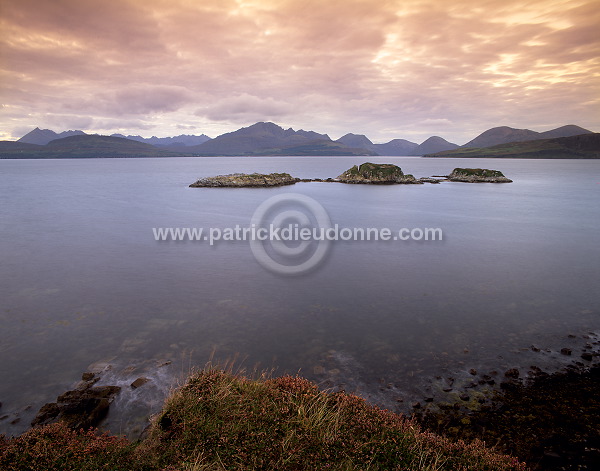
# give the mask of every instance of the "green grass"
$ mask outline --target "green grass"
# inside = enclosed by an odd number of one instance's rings
[[[10,470],[32,469],[189,470],[305,470],[321,469],[344,470],[522,470],[526,468],[514,458],[498,454],[477,441],[467,444],[461,441],[452,442],[435,434],[423,432],[411,421],[399,415],[370,405],[356,396],[343,393],[328,393],[319,391],[316,385],[302,378],[290,376],[252,379],[214,368],[208,367],[189,378],[184,386],[174,391],[166,401],[162,411],[154,417],[147,437],[139,443],[129,443],[124,439],[81,432],[72,432],[61,425],[52,425],[31,430],[19,438],[2,440],[0,444],[0,468]]]

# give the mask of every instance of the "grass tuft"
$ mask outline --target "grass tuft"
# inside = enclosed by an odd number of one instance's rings
[[[241,374],[208,366],[202,371],[192,374],[185,385],[173,391],[160,413],[153,417],[148,436],[141,442],[132,444],[121,438],[97,435],[92,432],[72,432],[62,425],[48,426],[32,430],[19,438],[2,440],[0,447],[0,469],[100,469],[212,471],[231,470],[292,470],[317,469],[340,470],[473,470],[525,470],[525,466],[514,458],[496,453],[481,442],[453,442],[432,433],[424,432],[413,422],[397,414],[369,405],[361,398],[341,392],[333,393],[321,392],[314,384],[303,378],[295,376],[249,378]]]

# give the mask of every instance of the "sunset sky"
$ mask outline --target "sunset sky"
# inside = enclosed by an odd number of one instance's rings
[[[77,128],[92,133],[115,133],[164,136],[204,133],[212,137],[261,121],[272,121],[282,126],[328,133],[334,140],[347,132],[364,134],[377,143],[400,137],[417,142],[435,134],[461,145],[488,128],[501,125],[544,131],[565,124],[576,124],[600,132],[600,0],[458,0],[0,0],[0,139],[16,139],[37,126],[60,131]]]

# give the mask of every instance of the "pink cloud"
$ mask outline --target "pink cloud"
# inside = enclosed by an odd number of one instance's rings
[[[600,15],[596,1],[531,2],[524,4],[511,0],[466,1],[441,1],[307,0],[263,1],[205,0],[198,2],[155,0],[138,1],[26,0],[3,3],[0,44],[2,92],[1,101],[9,107],[1,111],[5,128],[52,124],[51,115],[90,117],[92,126],[126,118],[135,123],[158,127],[165,133],[176,133],[180,126],[203,128],[212,136],[258,120],[285,121],[286,125],[340,135],[351,129],[378,140],[437,133],[454,142],[467,142],[474,131],[501,124],[517,127],[553,126],[573,122],[592,129],[600,128],[597,111],[599,91],[594,76],[600,69],[600,43],[596,31]],[[390,135],[391,130],[400,130],[407,135]]]

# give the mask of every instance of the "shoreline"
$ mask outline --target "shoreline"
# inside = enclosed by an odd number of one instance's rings
[[[538,376],[526,384],[514,384],[494,394],[489,403],[474,411],[457,410],[452,407],[445,407],[436,412],[430,411],[412,415],[423,428],[453,440],[471,441],[475,439],[494,444],[499,451],[515,456],[524,461],[534,470],[547,471],[571,469],[584,470],[595,470],[600,468],[600,438],[597,433],[600,428],[600,365],[589,367],[578,367],[552,374],[538,372]]]
[[[561,469],[558,464],[586,462],[595,459],[595,445],[591,437],[584,437],[582,441],[562,448],[555,444],[551,447],[521,439],[517,448],[506,445],[514,440],[505,422],[496,422],[498,411],[511,407],[516,410],[524,409],[519,401],[528,401],[525,415],[535,422],[539,414],[547,414],[542,407],[538,413],[534,402],[536,389],[548,383],[557,384],[556,393],[558,398],[560,393],[566,397],[560,402],[561,408],[569,410],[569,397],[574,394],[572,385],[584,383],[590,378],[598,385],[600,366],[600,337],[594,332],[580,335],[567,335],[570,347],[563,347],[560,355],[569,362],[554,370],[544,371],[537,366],[514,368],[503,371],[469,370],[468,377],[472,381],[466,382],[455,376],[417,379],[423,383],[430,381],[435,390],[435,394],[425,395],[421,399],[401,406],[412,408],[412,413],[401,411],[396,407],[379,406],[392,412],[411,417],[424,428],[448,437],[452,440],[478,438],[488,442],[501,440],[499,446],[502,451],[526,460],[544,463],[543,469]],[[115,370],[109,373],[106,378],[101,377],[111,369],[106,367],[96,371],[95,383],[106,386],[108,378],[119,378]],[[531,346],[528,350],[533,354],[550,355],[558,352]],[[326,388],[333,394],[344,391],[343,387]],[[137,381],[136,390],[143,391],[146,386],[144,382]],[[581,443],[588,444],[582,447],[593,451],[577,453],[581,448]],[[121,380],[119,385],[129,387],[129,381]],[[322,390],[325,382],[313,381]],[[377,406],[377,402],[366,398],[369,404]],[[585,409],[580,400],[575,407]],[[90,371],[83,374],[91,381]],[[380,390],[387,391],[388,387],[381,385]],[[348,392],[364,397],[360,392]],[[600,414],[586,414],[597,418]],[[168,363],[156,366],[162,369]],[[518,433],[518,427],[511,432]],[[492,425],[497,425],[495,433]],[[589,405],[594,409],[596,403]]]

